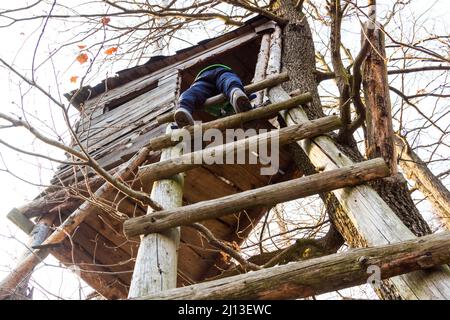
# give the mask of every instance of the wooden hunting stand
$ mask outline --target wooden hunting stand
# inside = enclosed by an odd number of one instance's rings
[[[26,232],[35,235],[32,249],[22,259],[16,268],[0,285],[0,297],[8,297],[19,290],[37,264],[50,253],[67,266],[79,266],[81,278],[107,299],[141,298],[188,299],[203,298],[300,298],[365,283],[368,277],[367,266],[376,265],[381,268],[381,277],[405,299],[450,299],[450,276],[448,268],[442,265],[450,262],[450,237],[448,233],[416,239],[382,199],[366,182],[390,176],[390,170],[381,158],[354,164],[326,134],[341,127],[339,116],[332,116],[310,121],[304,110],[312,97],[306,92],[289,94],[280,86],[290,78],[281,68],[282,41],[281,27],[264,17],[255,17],[234,31],[179,51],[174,56],[155,56],[144,65],[121,71],[94,87],[88,86],[66,95],[82,114],[76,126],[77,135],[84,146],[103,168],[134,189],[146,192],[162,210],[156,212],[150,207],[123,194],[92,171],[65,165],[60,166],[52,181],[55,186],[45,191],[29,204],[11,211],[9,218]],[[370,248],[262,269],[254,264],[254,272],[211,281],[207,280],[220,275],[230,266],[223,260],[214,245],[203,239],[202,225],[216,238],[230,242],[242,243],[265,213],[275,204],[329,191],[333,192],[356,231]],[[272,129],[269,133],[182,155],[179,147],[171,139],[173,109],[179,94],[190,85],[198,71],[212,63],[222,63],[231,67],[247,85],[246,92],[258,92],[258,104],[267,96],[270,104],[245,113],[216,119],[204,111],[197,111],[194,116],[203,123],[196,126],[198,130],[237,128]],[[269,140],[274,133],[280,137],[280,169],[272,176],[260,175],[261,165],[205,165],[187,164],[177,160],[223,151],[246,149],[260,141]],[[285,146],[296,142],[304,151],[320,173],[304,177]],[[220,96],[207,100],[205,107],[224,99]],[[283,127],[273,127],[277,116],[282,118]]]

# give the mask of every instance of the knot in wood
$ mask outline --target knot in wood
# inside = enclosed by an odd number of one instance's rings
[[[365,256],[360,256],[362,257],[359,257],[357,261],[360,265],[364,266],[367,265],[367,264],[369,260],[369,258]]]
[[[433,267],[435,265],[433,262],[433,257],[431,252],[426,252],[423,256],[419,258],[417,262],[420,267],[425,269]]]

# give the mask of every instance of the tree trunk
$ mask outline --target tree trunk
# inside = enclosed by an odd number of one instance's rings
[[[309,92],[312,96],[312,102],[304,109],[309,119],[316,119],[324,116],[319,94],[317,89],[315,51],[314,44],[310,28],[308,22],[303,14],[296,9],[291,0],[279,0],[276,5],[279,7],[279,13],[290,21],[283,30],[283,44],[282,61],[283,69],[287,70],[290,76],[290,82],[283,84],[283,87],[289,92],[298,88],[301,92]],[[355,247],[365,245],[364,241],[355,228],[337,199],[332,193],[322,194],[321,195],[333,224],[346,241],[351,245]],[[291,151],[297,164],[305,175],[310,175],[316,173],[316,169],[302,149],[296,144],[291,146]],[[342,148],[349,157],[357,162],[364,160],[361,155],[350,150],[344,146]]]
[[[309,25],[303,14],[294,7],[293,1],[289,0],[278,0],[273,3],[274,9],[279,11],[279,14],[289,21],[283,31],[282,56],[282,64],[283,68],[290,76],[290,81],[282,85],[289,92],[296,90],[303,92],[309,92],[312,96],[312,100],[305,109],[309,119],[315,119],[325,116],[322,107],[319,94],[317,88],[316,74],[315,51],[312,35]],[[332,193],[321,193],[320,196],[324,203],[333,225],[346,240],[358,237],[358,233],[346,216],[345,211],[336,198]],[[290,153],[299,168],[305,175],[309,175],[317,173],[315,166],[311,163],[308,157],[302,149],[296,143],[289,146]],[[275,70],[272,72],[279,72],[282,70]],[[348,236],[344,236],[346,232]]]

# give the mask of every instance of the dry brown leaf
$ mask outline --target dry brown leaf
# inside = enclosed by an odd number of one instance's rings
[[[81,64],[83,64],[88,61],[88,55],[86,53],[82,53],[80,54],[76,57],[76,60]]]
[[[101,20],[102,25],[106,26],[111,20],[109,17],[103,17]]]
[[[103,52],[107,55],[111,55],[116,52],[118,48],[116,47],[112,47],[110,48],[109,48]]]
[[[222,251],[220,251],[221,258],[224,262],[228,263],[230,260],[230,256],[226,253]]]

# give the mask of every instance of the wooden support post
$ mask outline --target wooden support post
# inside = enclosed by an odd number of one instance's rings
[[[417,270],[430,268],[450,262],[450,231],[404,242],[372,248],[358,249],[313,259],[270,268],[217,280],[175,289],[143,297],[141,299],[158,299],[165,300],[186,299],[195,300],[218,299],[298,299],[372,282],[368,279],[379,270],[379,279],[375,279],[375,286],[380,280]]]
[[[202,133],[209,129],[215,129],[224,130],[224,129],[240,127],[244,123],[260,119],[264,119],[276,116],[279,112],[301,104],[306,104],[312,100],[312,95],[307,93],[297,95],[286,101],[255,109],[245,112],[236,114],[205,123],[195,125],[184,128],[186,130],[192,135],[197,130]],[[149,141],[148,148],[152,151],[156,151],[168,147],[176,145],[179,142],[173,140],[173,134],[166,134],[154,138]]]
[[[387,71],[384,33],[378,28],[369,33],[366,27],[363,37],[369,37],[363,41],[369,41],[370,45],[368,56],[364,63],[363,72],[364,72],[363,83],[367,110],[366,115],[367,119],[366,123],[367,127],[367,149],[366,153],[368,158],[372,158],[383,157],[390,167],[393,177],[398,173],[397,164],[397,157],[394,145],[394,136],[391,111],[392,107],[390,99],[389,81]]]
[[[176,287],[177,279],[177,263],[178,249],[180,238],[180,232],[179,228],[172,228],[159,233],[150,234],[142,238],[137,256],[128,297],[138,297],[149,294],[170,289]],[[175,209],[182,206],[183,176],[181,173],[168,179],[157,181],[153,184],[151,198],[159,203],[167,210]],[[181,152],[181,148],[177,146],[163,149],[161,156],[161,161],[179,156]],[[156,213],[149,207],[146,217],[151,219]],[[166,132],[170,134],[170,125]]]
[[[86,201],[65,220],[58,229],[51,234],[39,247],[41,248],[33,250],[31,254],[20,262],[14,269],[0,284],[0,290],[9,290],[18,286],[18,285],[27,275],[31,273],[33,269],[49,255],[47,248],[62,242],[68,234],[71,234],[84,220],[88,216],[93,212],[97,205],[89,201]],[[127,162],[121,165],[114,177],[121,180],[126,180],[132,175],[134,170],[145,161],[149,152],[148,148],[144,148]],[[95,192],[94,197],[101,199],[105,195],[114,189],[114,187],[108,183],[105,183]]]
[[[363,31],[364,45],[367,49],[367,56],[364,62],[362,82],[365,96],[366,114],[367,119],[366,124],[367,128],[366,141],[366,154],[368,158],[383,157],[391,169],[392,177],[376,183],[372,186],[400,219],[416,236],[422,236],[433,232],[415,204],[405,179],[402,174],[398,173],[397,162],[397,156],[394,144],[394,137],[392,121],[390,94],[386,60],[385,40],[383,31],[376,25],[368,24],[375,29],[366,27],[367,31]],[[371,17],[375,19],[375,14]]]
[[[281,72],[281,67],[282,45],[282,31],[280,26],[276,26],[274,31],[271,36],[271,41],[270,45],[269,58],[267,66],[266,75],[269,77],[273,77]]]
[[[273,86],[278,85],[289,80],[289,77],[287,73],[281,73],[270,77],[269,77],[259,82],[245,86],[244,88],[246,93],[249,94],[254,93]],[[226,97],[222,94],[215,96],[210,98],[206,100],[205,105],[204,103],[203,108],[214,105],[222,103],[226,101]],[[173,111],[164,115],[157,117],[158,124],[162,124],[172,122],[174,118],[174,113]]]
[[[366,185],[337,190],[333,192],[348,217],[366,246],[375,246],[413,239],[414,235],[402,222],[392,210],[382,199],[374,189]],[[389,285],[393,286],[403,299],[450,299],[450,270],[446,265],[433,272],[421,272],[395,277],[389,280]],[[330,137],[321,136],[309,141],[298,142],[299,146],[305,151],[314,166],[326,170],[330,170],[355,164],[354,162],[341,151]],[[287,125],[306,123],[310,121],[301,106],[280,113]],[[275,73],[281,69],[281,37],[271,42],[276,44],[277,50],[270,50],[273,58],[269,60],[267,74]],[[276,86],[268,91],[269,100],[273,103],[283,101],[289,98],[289,94],[280,86]]]
[[[124,222],[124,232],[128,237],[162,231],[170,228],[219,217],[248,208],[262,206],[271,206],[275,204],[313,195],[319,193],[361,184],[367,181],[388,176],[389,171],[382,158],[352,165],[348,167],[312,175],[289,181],[242,192],[217,199],[201,202],[175,209],[160,211],[154,214],[130,219]],[[341,190],[345,193],[346,188]]]
[[[441,220],[446,229],[450,231],[450,192],[441,181],[439,178],[434,175],[427,165],[411,148],[405,139],[398,136],[394,136],[395,145],[399,160],[400,165],[407,177],[416,183],[415,185],[428,199],[432,205],[436,214]]]
[[[255,68],[255,72],[254,77],[252,81],[253,83],[261,81],[266,78],[266,71],[269,58],[270,41],[271,35],[270,33],[267,33],[262,36],[260,50],[258,54],[257,62]],[[262,105],[264,98],[264,92],[261,91],[256,93],[257,97],[253,100],[256,105]]]
[[[141,180],[146,182],[158,180],[172,175],[178,173],[184,172],[206,164],[205,159],[219,159],[223,163],[230,157],[234,160],[234,156],[238,154],[242,154],[251,147],[258,146],[262,143],[266,146],[271,145],[271,139],[278,139],[278,144],[276,147],[297,141],[302,139],[309,138],[335,130],[340,127],[340,119],[336,115],[312,121],[309,125],[296,125],[277,130],[273,130],[268,132],[218,146],[208,148],[190,153],[187,153],[176,158],[171,158],[141,167],[138,175]]]

